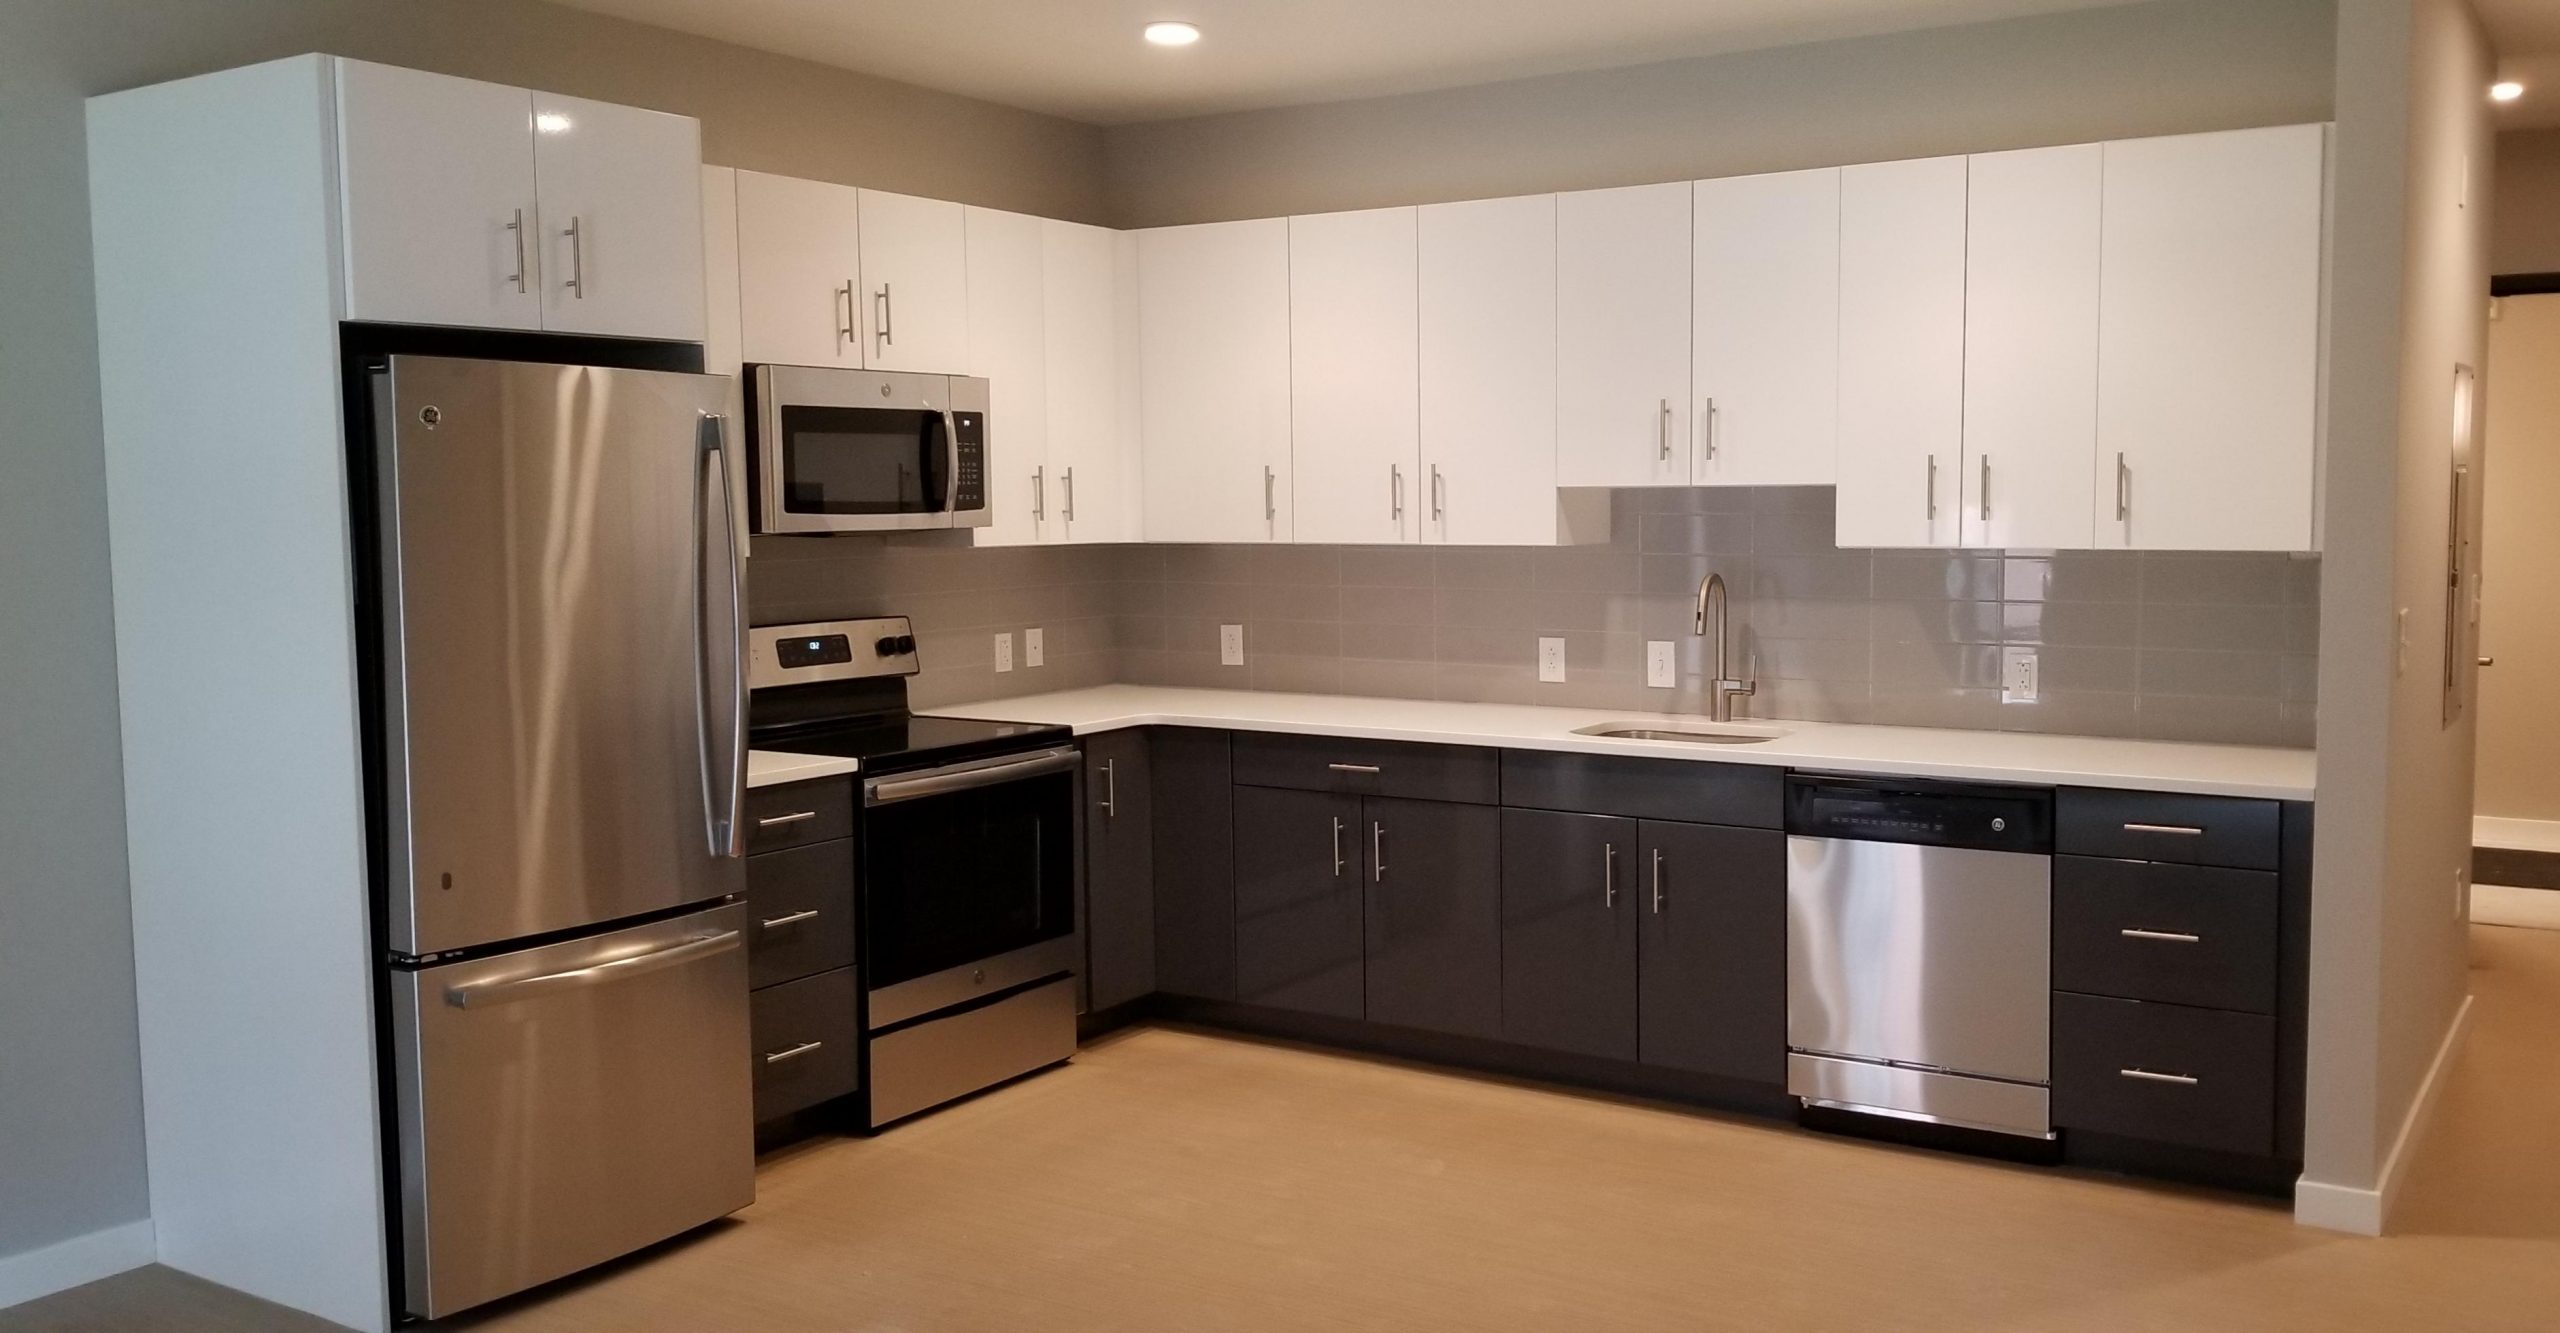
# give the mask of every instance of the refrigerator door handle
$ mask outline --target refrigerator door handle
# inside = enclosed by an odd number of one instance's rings
[[[744,680],[745,613],[734,504],[727,460],[727,417],[704,412],[697,423],[698,485],[695,519],[698,578],[702,580],[697,606],[701,661],[698,666],[707,829],[712,855],[733,858],[744,855],[741,823],[747,762],[747,693]],[[714,626],[706,605],[715,579],[708,569],[713,545],[706,515],[713,485],[718,489],[720,571],[716,581],[725,599],[725,621],[715,641]],[[712,733],[716,721],[726,731],[716,744]]]

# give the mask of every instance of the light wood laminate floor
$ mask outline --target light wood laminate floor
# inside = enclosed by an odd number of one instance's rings
[[[1180,1030],[1136,1029],[1089,1048],[1072,1065],[869,1140],[825,1140],[767,1158],[756,1205],[731,1222],[465,1322],[490,1333],[646,1333],[650,1330],[1789,1329],[2134,1330],[2553,1329],[2560,1314],[2560,932],[2476,929],[2477,1020],[2394,1237],[2377,1242],[2294,1228],[2285,1209],[2258,1201],[1886,1148],[1651,1105]],[[312,1325],[162,1270],[145,1270],[0,1314],[0,1330],[295,1329]]]

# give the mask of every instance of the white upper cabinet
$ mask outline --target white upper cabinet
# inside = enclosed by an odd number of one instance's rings
[[[2325,135],[2321,126],[2297,126],[2105,144],[2097,434],[2100,482],[2093,506],[2098,546],[2148,549],[2305,550],[2313,548]]]
[[[543,325],[549,331],[700,342],[705,336],[705,291],[699,276],[702,247],[700,124],[693,118],[537,92],[532,95],[536,175],[543,232],[541,254]]]
[[[1566,193],[1556,196],[1555,297],[1556,312],[1557,480],[1561,486],[1686,486],[1691,478],[1692,185],[1676,183]]]
[[[1958,543],[1965,400],[1967,189],[1965,158],[1945,157],[1844,168],[1840,184],[1840,271],[1837,544],[1843,548],[1952,546]]]
[[[348,317],[359,320],[533,330],[542,328],[544,296],[531,95],[523,89],[350,60],[337,60],[338,144]]]
[[[1693,426],[1692,480],[1707,485],[1828,485],[1836,476],[1840,250],[1840,171],[1834,168],[1696,182],[1694,189]]]
[[[860,367],[862,338],[856,315],[860,291],[859,192],[852,187],[741,170],[736,175],[742,345],[746,363]]]
[[[1309,543],[1393,543],[1412,539],[1419,527],[1414,501],[1419,487],[1416,209],[1390,209],[1294,217],[1289,220],[1289,318],[1291,353],[1291,480],[1295,514],[1294,541]]]
[[[1289,263],[1289,221],[1274,218],[1151,229],[1138,233],[1138,314],[1145,536],[1152,541],[1197,542],[1291,541]]]
[[[859,191],[864,365],[868,369],[948,374],[965,361],[969,351],[966,243],[961,204],[865,189]]]
[[[1556,478],[1555,197],[1534,196],[1425,206],[1419,210],[1421,487],[1408,501],[1418,512],[1422,540],[1462,545],[1551,545],[1571,537],[1561,529]]]
[[[1977,155],[1968,160],[1963,500],[1963,545],[1998,548],[2087,548],[2093,540],[2088,507],[2095,476],[2099,378],[2101,147],[2081,145]]]
[[[1048,430],[1045,485],[1053,487],[1043,539],[1083,543],[1131,542],[1142,538],[1137,422],[1136,236],[1100,227],[1046,219],[1042,223]]]
[[[1037,217],[969,206],[965,211],[968,354],[959,366],[966,374],[990,380],[987,482],[991,522],[971,531],[976,545],[1024,545],[1062,536],[1062,524],[1056,521],[1048,469],[1048,386],[1043,221]]]

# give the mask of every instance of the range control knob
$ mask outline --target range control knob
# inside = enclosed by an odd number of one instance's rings
[[[901,650],[899,646],[901,641],[899,636],[883,636],[877,640],[874,646],[877,655],[883,657],[896,656]]]

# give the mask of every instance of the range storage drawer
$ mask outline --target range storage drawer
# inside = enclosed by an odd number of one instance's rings
[[[754,1116],[761,1123],[855,1092],[859,1086],[857,972],[850,967],[756,991],[750,998],[753,1039]]]
[[[2278,876],[2268,872],[2064,856],[2055,859],[2053,895],[2053,986],[2058,989],[2094,995],[2274,1014],[2280,973]]]
[[[748,789],[745,801],[745,843],[750,854],[851,836],[854,818],[851,776]]]
[[[1785,769],[1772,766],[1582,754],[1511,750],[1501,753],[1502,802],[1505,806],[1740,827],[1777,828],[1783,824]]]
[[[2065,787],[2056,792],[2056,851],[2063,854],[2270,870],[2278,869],[2280,845],[2279,823],[2281,803],[2267,800],[2131,792]]]
[[[2262,1157],[2273,1151],[2276,1024],[2272,1017],[2058,992],[2053,997],[2052,1114],[2057,1126]]]
[[[1233,780],[1235,784],[1494,805],[1499,798],[1499,752],[1488,748],[1278,734],[1236,733],[1233,740]]]
[[[748,857],[750,985],[761,988],[853,965],[855,958],[852,840],[839,839]]]

